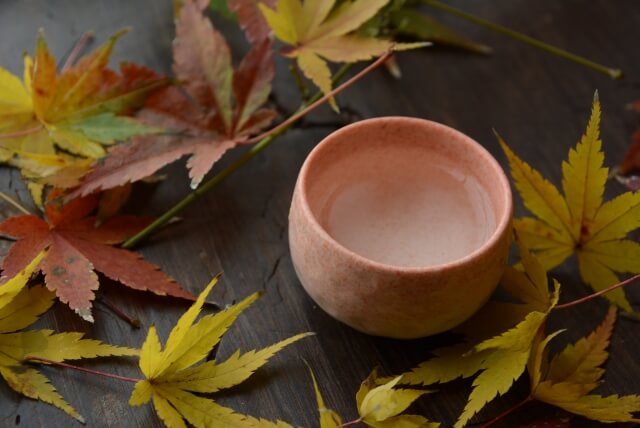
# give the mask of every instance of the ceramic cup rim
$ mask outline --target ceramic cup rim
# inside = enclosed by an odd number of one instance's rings
[[[484,255],[497,245],[510,226],[513,206],[511,189],[509,181],[503,169],[496,159],[481,145],[469,136],[453,128],[437,122],[420,118],[401,116],[382,116],[362,120],[345,126],[329,134],[314,147],[304,162],[299,174],[299,187],[301,207],[316,233],[344,256],[353,260],[374,270],[396,274],[422,274],[438,272],[462,266]],[[350,250],[330,235],[320,223],[308,203],[307,186],[309,179],[309,171],[314,163],[328,147],[332,145],[334,141],[339,141],[343,134],[351,132],[355,129],[376,126],[381,122],[403,124],[408,123],[430,129],[431,132],[456,135],[456,143],[461,143],[477,153],[480,159],[493,170],[498,180],[500,188],[499,192],[503,199],[503,209],[496,213],[498,219],[497,224],[491,236],[478,248],[463,257],[444,263],[425,266],[399,266],[376,261]]]

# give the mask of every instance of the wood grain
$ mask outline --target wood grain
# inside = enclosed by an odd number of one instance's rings
[[[338,98],[354,115],[337,119],[327,110],[314,114],[303,127],[291,132],[183,214],[185,220],[158,233],[139,250],[190,289],[197,293],[217,272],[224,271],[224,279],[215,291],[214,300],[229,303],[262,289],[266,295],[243,315],[221,343],[219,355],[264,346],[298,332],[314,331],[319,334],[284,351],[245,385],[217,397],[221,402],[241,412],[312,428],[318,425],[314,396],[303,358],[313,366],[328,404],[348,420],[357,417],[353,397],[362,379],[377,365],[387,375],[404,371],[428,357],[429,351],[448,339],[444,336],[406,342],[365,336],[331,319],[305,295],[293,270],[287,246],[287,212],[298,169],[313,146],[339,123],[360,117],[407,115],[432,119],[457,128],[479,141],[506,166],[491,129],[495,127],[518,153],[558,184],[560,177],[560,162],[584,130],[593,93],[598,88],[604,110],[602,133],[609,166],[619,162],[639,119],[624,109],[626,103],[640,97],[640,57],[636,52],[640,33],[640,11],[636,0],[536,0],[457,1],[450,2],[481,16],[625,71],[627,78],[618,82],[438,12],[433,13],[463,33],[494,47],[494,56],[482,57],[437,48],[398,55],[404,78],[398,82],[380,70]],[[94,29],[99,40],[125,25],[134,28],[117,47],[114,61],[129,59],[168,73],[170,68],[173,31],[170,0],[55,0],[3,0],[0,4],[0,65],[21,74],[23,49],[33,50],[37,28],[44,27],[51,49],[60,58],[85,30]],[[44,368],[54,385],[85,417],[90,427],[149,427],[162,425],[149,406],[132,409],[127,404],[132,385],[90,377],[73,371]],[[638,323],[623,319],[617,327],[602,393],[640,393],[640,376]],[[59,304],[37,324],[59,330],[77,330],[113,343],[140,347],[145,330],[133,330],[98,303],[95,325],[85,323]],[[154,323],[164,338],[186,304],[132,291],[108,282],[103,285],[103,294],[147,325]],[[65,427],[77,424],[55,408],[21,397],[0,382],[0,426]],[[138,190],[136,213],[159,214],[189,192],[183,164],[168,167],[169,181]],[[450,427],[464,405],[470,382],[456,382],[442,387],[439,394],[424,396],[412,409]],[[575,339],[593,328],[605,314],[606,304],[600,301],[554,315],[551,327],[567,327],[566,340]],[[563,301],[588,293],[577,277],[576,265],[568,264],[554,272],[564,285]],[[280,104],[292,110],[298,102],[282,59],[275,94]],[[523,396],[527,380],[521,380],[514,391],[487,407],[474,421],[486,421]],[[16,171],[1,169],[0,187],[28,203],[29,199]],[[133,360],[87,362],[89,366],[129,376],[139,376]],[[504,426],[518,426],[555,410],[543,405],[532,405],[506,421]],[[220,24],[236,49],[245,47],[242,36],[228,24]],[[617,194],[623,189],[611,182],[608,195]],[[640,290],[629,290],[632,301],[639,302]],[[240,154],[239,149],[221,161],[222,166]],[[578,421],[575,426],[588,426],[588,422]]]

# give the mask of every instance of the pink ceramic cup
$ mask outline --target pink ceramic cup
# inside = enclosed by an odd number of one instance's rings
[[[449,330],[469,318],[485,303],[495,289],[506,264],[511,232],[512,199],[508,180],[499,164],[482,146],[467,136],[449,127],[423,119],[400,117],[384,117],[357,122],[332,133],[315,147],[302,166],[295,189],[289,217],[289,242],[293,263],[302,285],[317,304],[333,317],[360,331],[374,335],[396,338],[417,338]]]

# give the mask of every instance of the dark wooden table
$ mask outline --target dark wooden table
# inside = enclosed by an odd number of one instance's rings
[[[376,72],[339,97],[353,117],[336,117],[326,110],[312,116],[183,214],[185,220],[156,234],[139,250],[195,293],[219,271],[225,276],[212,298],[229,303],[261,289],[266,295],[243,315],[220,344],[219,355],[262,347],[298,332],[313,331],[319,334],[286,350],[242,386],[217,396],[219,401],[241,412],[309,427],[318,426],[318,416],[310,380],[302,357],[313,366],[328,404],[348,420],[356,417],[354,393],[375,365],[387,374],[400,373],[426,359],[443,337],[411,341],[392,340],[365,336],[335,321],[314,305],[301,287],[292,266],[287,243],[287,213],[296,176],[305,157],[315,144],[338,126],[360,117],[406,115],[432,119],[456,128],[478,140],[506,166],[491,128],[497,129],[518,153],[556,183],[560,181],[560,163],[585,127],[594,90],[599,89],[604,111],[602,130],[608,166],[618,163],[639,120],[624,105],[640,96],[640,57],[637,44],[640,39],[640,9],[637,0],[496,0],[451,2],[479,15],[625,71],[627,77],[619,82],[446,15],[434,13],[463,33],[496,49],[490,58],[437,48],[398,55],[404,78],[396,82],[384,70]],[[94,29],[99,40],[125,25],[134,29],[117,47],[114,60],[129,59],[169,73],[173,30],[170,0],[54,0],[1,0],[0,5],[0,65],[15,73],[22,73],[22,50],[33,51],[37,28],[44,28],[52,51],[60,58],[84,31]],[[43,369],[56,387],[86,417],[88,427],[137,427],[162,425],[150,406],[133,409],[127,405],[132,385],[93,377],[72,370]],[[640,342],[637,322],[621,319],[615,332],[602,393],[640,393]],[[61,331],[76,330],[113,343],[139,347],[147,329],[133,330],[98,303],[95,325],[87,324],[59,304],[37,324]],[[104,283],[101,293],[138,318],[147,326],[155,322],[163,339],[187,305],[175,300],[131,291],[115,284]],[[56,408],[19,396],[0,381],[0,426],[56,427],[77,425]],[[158,215],[189,192],[184,166],[178,163],[167,170],[170,180],[138,192],[132,212]],[[440,393],[421,398],[412,409],[450,427],[464,405],[471,382],[461,381],[440,388]],[[566,340],[583,336],[601,320],[608,306],[602,300],[553,316],[550,327],[567,328]],[[564,301],[588,293],[578,279],[576,266],[570,263],[552,272],[563,284]],[[281,60],[274,92],[282,107],[291,110],[297,105],[296,91]],[[495,400],[474,421],[484,422],[524,396],[527,382],[523,377],[508,396]],[[555,411],[546,405],[532,405],[506,421],[504,426],[516,426]],[[1,169],[1,188],[30,200],[16,170]],[[138,376],[134,361],[85,362],[88,367],[106,369],[122,375]],[[235,48],[243,49],[242,37],[227,24],[219,23]],[[238,150],[228,155],[216,168],[227,164],[242,152]],[[613,181],[608,188],[609,196],[623,191]],[[628,290],[632,300],[638,303],[640,289]],[[588,423],[577,419],[574,426],[584,426]]]

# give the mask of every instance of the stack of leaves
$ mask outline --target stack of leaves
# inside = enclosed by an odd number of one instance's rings
[[[96,190],[112,188],[147,177],[166,165],[186,155],[190,155],[188,166],[193,188],[197,186],[216,161],[229,149],[249,142],[249,136],[258,132],[270,124],[276,113],[263,107],[271,91],[271,83],[274,73],[270,40],[261,41],[248,53],[235,71],[232,66],[230,50],[225,40],[203,13],[203,2],[188,0],[177,10],[176,27],[176,38],[173,44],[174,72],[182,87],[170,87],[157,93],[148,99],[140,116],[149,123],[175,130],[179,134],[174,136],[153,136],[136,139],[130,143],[116,146],[105,159],[97,163],[70,197],[90,194]]]
[[[505,394],[527,369],[531,378],[531,395],[524,401],[539,400],[557,406],[569,412],[603,422],[632,421],[632,413],[640,411],[640,396],[621,397],[613,396],[603,398],[586,394],[597,387],[605,371],[598,367],[603,364],[608,356],[606,352],[615,318],[615,311],[611,310],[602,326],[590,336],[568,347],[547,364],[545,349],[548,343],[557,333],[544,337],[544,329],[547,317],[557,304],[560,285],[554,279],[554,291],[551,295],[548,290],[546,272],[538,260],[518,241],[523,272],[512,267],[508,267],[501,282],[501,288],[520,303],[491,301],[456,331],[465,335],[466,341],[461,344],[435,351],[435,356],[402,376],[400,383],[428,385],[445,382],[476,375],[468,403],[455,425],[460,428],[466,425],[477,412],[498,395]]]
[[[104,356],[134,356],[138,354],[137,350],[109,345],[95,340],[83,339],[83,333],[62,333],[56,334],[51,330],[38,330],[23,332],[19,331],[37,321],[39,316],[45,312],[53,305],[55,296],[45,288],[41,286],[26,288],[27,282],[38,265],[47,255],[40,252],[26,268],[0,286],[0,374],[12,389],[25,396],[52,404],[82,422],[83,418],[72,406],[68,404],[49,382],[45,376],[25,363],[27,358],[42,359],[57,362]]]
[[[321,2],[311,0],[279,2],[275,0],[212,0],[210,4],[211,8],[227,18],[236,19],[244,30],[250,42],[254,44],[270,36],[275,30],[285,34],[285,38],[275,35],[287,44],[286,35],[296,33],[295,38],[302,39],[304,33],[308,36],[309,29],[281,21],[290,15],[295,15],[295,20],[303,22],[316,23],[322,20],[322,16],[310,16],[319,13],[329,13],[333,10],[339,10],[344,14],[343,1]],[[487,47],[458,34],[418,8],[421,2],[414,0],[389,0],[369,19],[356,29],[354,36],[361,38],[382,38],[396,41],[429,42],[460,48],[477,54],[488,54],[491,50]],[[273,30],[265,20],[265,16],[272,16]],[[325,60],[334,61],[331,57],[318,52]],[[397,64],[393,63],[388,67],[392,70],[396,70]],[[284,50],[285,55],[290,55],[290,51]],[[265,15],[259,9],[265,10]],[[271,12],[265,7],[276,12]]]
[[[464,335],[466,339],[464,343],[435,351],[435,357],[421,364],[416,368],[402,376],[401,383],[428,385],[447,382],[460,378],[466,378],[476,375],[468,402],[455,426],[462,427],[490,401],[498,395],[506,393],[517,379],[524,373],[537,333],[544,325],[549,314],[558,302],[560,284],[554,280],[554,290],[550,294],[546,272],[537,260],[518,242],[524,273],[512,267],[507,268],[500,284],[501,288],[519,303],[510,303],[495,301],[488,302],[480,311],[455,331]]]
[[[620,282],[616,273],[640,273],[640,243],[626,239],[628,233],[640,227],[640,193],[627,192],[607,202],[603,202],[604,187],[608,176],[608,168],[603,167],[604,159],[600,137],[600,105],[596,92],[591,116],[585,133],[575,148],[570,150],[568,160],[562,163],[564,197],[557,188],[540,174],[516,156],[501,139],[501,143],[509,161],[512,176],[526,208],[535,216],[516,219],[514,223],[522,242],[533,251],[546,269],[550,269],[561,264],[572,254],[576,254],[581,275],[584,281],[597,291]],[[632,312],[631,307],[622,288],[607,294],[607,298],[625,311]]]
[[[149,93],[168,84],[168,79],[157,76],[155,72],[135,64],[122,64],[121,75],[107,67],[112,50],[117,40],[124,32],[117,33],[105,44],[80,60],[58,72],[54,57],[50,54],[43,35],[39,34],[34,58],[25,55],[24,82],[0,67],[0,160],[7,161],[21,168],[25,178],[36,180],[54,174],[60,170],[79,169],[75,174],[80,176],[89,165],[89,161],[82,161],[69,154],[91,159],[99,158],[106,153],[103,147],[133,136],[159,132],[158,128],[148,126],[128,116],[140,107]],[[40,205],[43,187],[34,182],[31,187],[35,202]]]
[[[142,229],[151,221],[148,217],[124,216],[115,217],[96,227],[96,217],[90,215],[98,206],[98,195],[75,199],[61,207],[57,192],[52,192],[45,208],[46,220],[34,215],[13,216],[0,223],[0,236],[16,240],[2,264],[2,280],[6,280],[16,275],[35,259],[42,250],[48,249],[46,255],[35,267],[43,272],[46,286],[71,308],[86,320],[92,321],[91,308],[99,282],[95,270],[133,289],[151,291],[159,295],[169,295],[193,300],[195,296],[181,288],[172,278],[160,271],[158,267],[144,260],[136,253],[114,247]]]
[[[198,365],[220,341],[224,333],[245,309],[260,296],[256,292],[239,303],[213,315],[207,315],[195,322],[209,293],[218,281],[217,277],[211,281],[192,306],[180,319],[170,334],[163,350],[154,326],[150,328],[140,354],[140,368],[146,379],[137,382],[129,402],[133,406],[140,406],[152,400],[157,413],[168,428],[185,427],[184,419],[196,427],[212,426],[249,427],[288,427],[289,425],[279,421],[274,423],[235,413],[233,410],[218,404],[213,400],[193,393],[212,393],[238,385],[248,378],[274,355],[285,347],[309,335],[299,334],[258,351],[250,351],[242,354],[238,351],[222,362],[211,360]]]
[[[416,400],[429,391],[401,388],[396,388],[397,384],[401,381],[402,375],[378,386],[377,370],[374,370],[362,384],[356,395],[356,401],[359,417],[356,422],[361,422],[371,427],[378,428],[392,428],[396,427],[411,428],[438,428],[441,424],[428,421],[424,416],[401,414]],[[310,371],[320,415],[320,428],[338,428],[346,425],[336,412],[326,407],[315,377],[312,370]]]
[[[286,55],[296,58],[304,73],[326,93],[331,92],[331,73],[325,61],[352,62],[369,59],[394,48],[407,49],[425,44],[395,44],[390,40],[366,36],[355,32],[388,4],[389,0],[376,0],[375,4],[361,0],[345,3],[290,0],[257,4],[253,1],[231,0],[228,8],[237,13],[253,48],[234,71],[228,44],[203,13],[208,2],[201,0],[176,1],[176,38],[173,45],[174,73],[180,85],[152,91],[168,83],[149,71],[133,65],[124,65],[121,77],[105,66],[119,33],[106,44],[58,76],[43,39],[39,41],[35,66],[27,65],[26,88],[12,75],[9,87],[12,92],[23,93],[23,101],[11,106],[6,134],[0,136],[5,145],[8,158],[33,180],[34,196],[39,204],[44,184],[67,188],[78,187],[67,198],[85,196],[96,191],[116,188],[148,177],[166,165],[187,155],[192,188],[196,188],[213,165],[226,151],[240,144],[255,143],[251,136],[259,133],[273,121],[276,112],[263,107],[269,96],[274,73],[269,23],[278,37],[296,46]],[[138,137],[113,147],[106,158],[92,164],[69,156],[65,152],[91,158],[99,158],[105,154],[102,145],[126,140],[134,136]],[[25,142],[39,140],[40,136],[46,137],[47,145],[28,149]],[[135,119],[119,115],[132,112],[145,104]],[[33,97],[40,101],[30,101],[32,75],[37,84]],[[38,61],[44,62],[53,68],[44,76]],[[35,124],[28,128],[23,123],[23,117],[31,117]],[[45,94],[41,88],[50,87],[52,94]],[[59,154],[56,146],[66,151]],[[275,11],[268,6],[278,6]],[[141,135],[162,133],[166,135]]]

